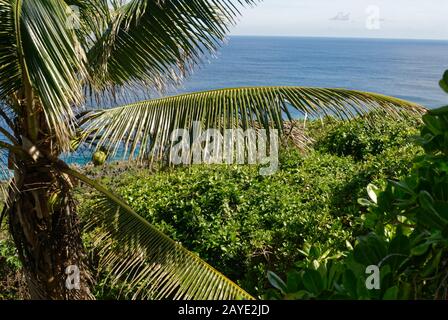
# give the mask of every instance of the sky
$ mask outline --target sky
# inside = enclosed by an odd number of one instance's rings
[[[242,10],[242,16],[239,23],[232,31],[232,35],[316,36],[339,37],[384,38],[423,39],[439,39],[448,40],[448,0],[263,0],[258,6]]]

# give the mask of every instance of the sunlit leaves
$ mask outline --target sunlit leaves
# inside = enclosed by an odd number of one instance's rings
[[[132,298],[155,299],[165,299],[230,300],[253,299],[250,295],[201,259],[195,254],[189,251],[162,233],[134,211],[119,198],[101,186],[84,176],[71,170],[67,170],[66,172],[87,183],[104,194],[98,196],[93,206],[92,214],[85,216],[86,229],[91,231],[95,237],[95,245],[99,251],[101,267],[113,275],[115,281],[123,281],[127,290],[133,292]]]
[[[381,110],[391,115],[397,115],[404,111],[418,112],[424,109],[415,104],[401,100],[376,94],[340,89],[329,89],[298,87],[250,87],[246,88],[225,89],[188,94],[140,102],[115,108],[93,112],[84,117],[85,124],[84,131],[91,141],[95,141],[98,148],[105,146],[113,156],[123,147],[124,154],[136,154],[139,159],[156,155],[155,152],[161,152],[169,141],[171,133],[174,128],[190,129],[195,121],[201,122],[205,128],[215,128],[219,129],[239,127],[245,129],[259,126],[283,130],[283,120],[293,118],[292,113],[299,117],[306,114],[312,117],[318,117],[330,115],[344,119],[373,110]],[[155,146],[162,147],[155,150]]]
[[[196,65],[206,56],[214,52],[222,43],[231,25],[235,24],[235,18],[240,15],[238,8],[244,5],[251,5],[259,1],[249,0],[240,1],[220,0],[173,0],[167,1],[135,0],[115,7],[109,19],[107,27],[99,38],[95,40],[88,53],[88,57],[93,81],[91,82],[93,91],[109,90],[114,93],[120,86],[137,85],[143,85],[144,89],[163,89],[166,84],[177,84]]]
[[[37,100],[33,102],[36,109],[28,112],[36,112],[39,107],[43,109],[48,123],[58,139],[61,147],[67,150],[70,136],[74,134],[74,118],[73,107],[81,104],[83,100],[82,89],[82,83],[85,72],[84,67],[84,55],[81,48],[77,42],[73,27],[69,25],[67,14],[68,6],[61,0],[46,1],[42,0],[17,0],[16,17],[16,22],[20,29],[15,31],[17,35],[23,77],[29,81]],[[26,99],[35,99],[31,95]]]

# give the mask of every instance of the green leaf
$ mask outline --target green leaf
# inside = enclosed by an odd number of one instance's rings
[[[430,130],[434,135],[438,135],[443,134],[444,130],[444,125],[442,121],[438,117],[431,114],[425,114],[422,118],[422,119],[426,126],[426,128]]]
[[[403,235],[399,235],[394,237],[390,243],[389,248],[389,253],[391,253],[407,255],[410,253],[410,242],[409,238]]]
[[[322,278],[319,272],[315,270],[311,269],[305,271],[303,275],[303,283],[306,289],[317,296],[318,295],[323,291],[324,287]]]
[[[397,300],[398,298],[399,290],[398,286],[394,286],[392,287],[387,289],[383,297],[383,300]]]
[[[427,243],[429,242],[422,244],[412,248],[411,251],[411,255],[416,256],[421,256],[425,254],[428,250],[431,245],[431,243]]]
[[[440,88],[446,92],[447,94],[448,92],[448,83],[443,80],[440,80],[439,83]]]
[[[402,300],[409,300],[411,299],[412,289],[412,285],[409,283],[403,283],[400,288],[399,293],[399,299]]]
[[[1,27],[0,36],[0,74],[2,75],[0,78],[0,101],[4,99],[15,92],[21,87],[22,79],[20,68],[20,64],[16,47],[17,41],[15,30],[14,9],[12,1],[0,0],[0,23]]]
[[[367,188],[367,190],[369,197],[372,201],[373,203],[377,204],[378,202],[377,193],[379,189],[375,185],[371,184],[369,184]]]
[[[405,260],[409,258],[410,252],[410,242],[409,238],[403,235],[396,235],[392,240],[389,245],[389,251],[388,253],[390,257],[383,263],[391,265],[392,270],[400,271],[398,269]]]
[[[309,292],[305,290],[301,290],[296,292],[287,294],[285,297],[288,300],[302,300],[307,298],[308,296],[309,298]]]
[[[288,292],[288,288],[287,286],[281,278],[273,272],[269,270],[267,275],[269,283],[275,288],[279,290],[282,294],[284,294]]]
[[[164,1],[142,0],[133,0],[129,1],[121,1],[121,5],[116,5],[110,14],[105,14],[107,24],[100,29],[93,45],[89,48],[88,57],[92,82],[96,90],[113,90],[117,86],[129,86],[133,88],[140,85],[143,89],[154,88],[162,90],[168,85],[179,84],[186,75],[190,74],[194,67],[218,49],[225,39],[230,27],[236,23],[236,18],[240,16],[239,8],[245,5],[254,5],[257,1],[250,0],[176,0]]]
[[[357,296],[357,289],[358,283],[357,278],[353,272],[352,270],[348,269],[344,272],[343,279],[343,283],[344,287],[348,292],[352,298],[356,298]]]
[[[440,87],[447,93],[448,93],[448,70],[446,71],[445,71],[442,78],[439,83]]]
[[[301,283],[301,277],[300,273],[295,271],[290,271],[292,272],[288,272],[287,277],[287,292],[289,292],[289,293],[298,291]]]
[[[439,116],[444,115],[448,115],[448,106],[444,106],[439,108],[428,110],[428,113],[432,115],[437,115]]]
[[[369,234],[369,235],[360,239],[359,244],[355,247],[354,252],[354,257],[357,262],[361,264],[366,266],[373,265],[378,265],[381,260],[385,257],[387,253],[387,249],[384,241],[375,234]]]
[[[294,109],[304,115],[319,117],[323,115],[334,115],[344,119],[373,110],[381,110],[392,116],[400,116],[404,112],[422,112],[423,108],[412,103],[376,94],[340,89],[311,88],[301,87],[248,87],[207,91],[145,101],[110,109],[93,112],[84,117],[85,140],[95,143],[97,148],[105,147],[112,157],[123,147],[126,155],[131,155],[130,159],[136,152],[138,159],[161,156],[164,148],[155,148],[155,146],[168,146],[173,143],[170,139],[173,130],[181,128],[191,130],[195,122],[201,123],[202,128],[212,128],[220,130],[232,128],[276,128],[283,134],[283,120],[290,119],[290,112]]]
[[[364,207],[368,207],[372,206],[373,203],[372,202],[368,200],[363,198],[359,198],[357,202],[359,202],[357,203]]]
[[[112,275],[113,285],[121,283],[128,289],[134,289],[132,298],[153,299],[167,299],[230,300],[253,299],[249,294],[197,256],[159,231],[145,219],[139,215],[122,200],[99,184],[79,173],[68,168],[60,168],[63,172],[88,184],[104,195],[99,196],[93,205],[94,214],[82,217],[86,230],[90,231],[95,240],[94,245],[99,253],[101,270],[105,270]]]
[[[421,191],[418,198],[420,205],[423,210],[417,214],[417,218],[418,218],[420,222],[425,224],[428,226],[443,229],[446,225],[448,221],[442,218],[439,213],[435,206],[434,200],[429,192],[425,191]],[[440,208],[443,210],[443,206]]]
[[[433,273],[439,269],[440,265],[441,257],[442,259],[443,250],[439,250],[437,253],[433,253],[433,257],[428,262],[426,266],[422,272],[422,276],[425,277],[430,277]]]
[[[59,147],[66,151],[70,151],[70,141],[75,132],[75,122],[74,107],[80,107],[84,101],[83,88],[83,82],[87,75],[83,51],[78,42],[74,29],[67,25],[67,12],[69,8],[63,0],[25,0],[16,2],[21,5],[16,8],[16,24],[20,27],[20,31],[15,30],[18,46],[18,57],[24,82],[23,87],[29,81],[34,96],[27,95],[27,108],[31,108],[31,103],[40,105],[44,111],[46,120],[59,142]],[[36,110],[28,110],[32,113]]]

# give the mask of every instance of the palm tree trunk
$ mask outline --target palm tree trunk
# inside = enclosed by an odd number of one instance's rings
[[[58,171],[49,163],[41,163],[25,164],[15,173],[16,190],[11,189],[11,204],[8,210],[10,230],[17,247],[27,281],[30,297],[34,299],[59,300],[64,299],[92,299],[89,287],[89,278],[85,260],[85,255],[81,237],[79,221],[75,211],[75,203],[70,193],[72,185],[69,179]]]

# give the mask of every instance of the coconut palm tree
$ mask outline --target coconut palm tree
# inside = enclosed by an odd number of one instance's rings
[[[340,89],[326,89],[295,87],[272,87],[227,89],[183,95],[139,102],[107,109],[88,107],[106,105],[137,92],[162,91],[168,87],[177,85],[205,57],[219,47],[243,6],[256,4],[253,0],[0,0],[0,131],[4,138],[0,143],[6,170],[13,173],[7,192],[3,214],[7,216],[9,227],[22,262],[31,297],[35,299],[91,299],[90,281],[76,208],[70,191],[80,181],[96,189],[101,195],[95,205],[97,215],[86,218],[86,224],[97,231],[96,242],[102,246],[101,261],[110,273],[134,289],[135,297],[158,298],[251,299],[247,293],[195,255],[161,233],[111,192],[63,162],[60,156],[85,144],[115,152],[120,149],[144,161],[162,150],[173,127],[189,128],[195,120],[206,126],[220,128],[239,126],[245,128],[256,125],[282,129],[282,120],[289,117],[292,110],[313,115],[331,114],[343,117],[377,108],[390,110],[419,109],[417,105],[381,95]],[[67,285],[68,272],[79,270],[79,287]]]

